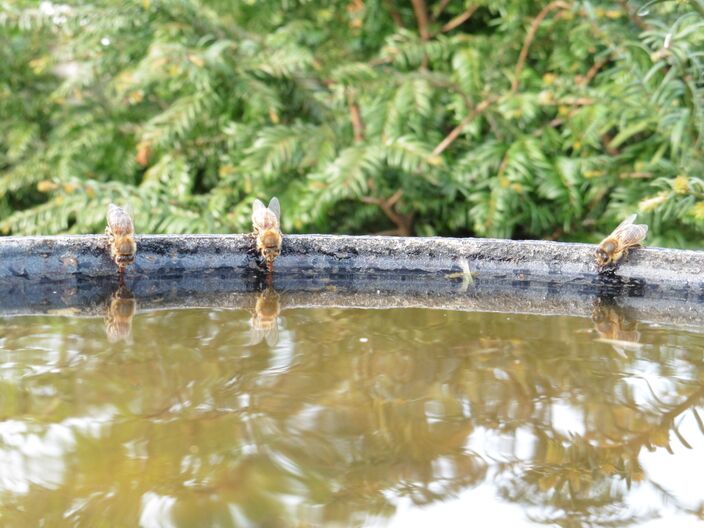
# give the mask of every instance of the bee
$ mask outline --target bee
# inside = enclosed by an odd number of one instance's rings
[[[106,335],[110,343],[114,343],[121,340],[130,341],[132,332],[132,321],[137,309],[137,303],[135,298],[131,291],[122,285],[112,295],[106,311],[104,322]]]
[[[126,267],[134,262],[136,252],[137,248],[134,236],[134,226],[130,215],[123,209],[111,203],[108,207],[107,216],[107,226],[105,232],[109,239],[111,257],[118,266],[120,273],[124,272]]]
[[[618,305],[611,303],[603,303],[598,298],[594,305],[592,313],[592,321],[594,325],[594,329],[599,336],[597,340],[611,345],[614,350],[620,355],[625,357],[626,350],[637,350],[641,348],[640,341],[640,333],[637,329],[637,323],[629,318]]]
[[[273,262],[280,255],[282,243],[282,234],[280,230],[280,205],[277,198],[273,196],[267,208],[259,199],[254,200],[252,218],[254,233],[256,237],[256,249],[265,260],[269,271],[273,271]]]
[[[265,339],[268,346],[274,346],[278,341],[278,318],[280,311],[280,307],[279,294],[271,288],[267,288],[257,296],[254,312],[250,321],[251,332],[250,333],[250,345],[255,345],[259,343]]]
[[[643,224],[632,224],[637,215],[633,214],[627,218],[607,237],[600,243],[595,253],[597,267],[600,274],[609,265],[614,266],[625,256],[627,255],[630,248],[640,246],[641,241],[646,237],[648,230],[648,226]]]

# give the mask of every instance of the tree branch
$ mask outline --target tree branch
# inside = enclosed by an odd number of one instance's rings
[[[394,0],[385,0],[384,5],[388,11],[392,19],[397,26],[402,28],[405,27],[402,19],[399,13],[394,4]]]
[[[441,0],[437,7],[436,7],[432,16],[432,17],[435,21],[439,17],[450,2],[452,0]]]
[[[477,10],[479,6],[473,5],[475,6],[471,6],[462,13],[452,19],[444,25],[442,27],[440,31],[443,33],[448,32],[466,22]]]
[[[642,31],[648,29],[647,25],[640,16],[629,8],[627,0],[619,0],[618,4],[619,3],[630,19],[637,28]]]
[[[430,35],[428,27],[429,26],[429,22],[425,0],[411,0],[416,18],[419,32],[420,36],[423,41],[427,41],[430,39]]]
[[[355,142],[359,143],[364,140],[364,125],[359,107],[354,98],[352,92],[348,89],[347,94],[348,104],[350,113],[350,117],[353,129]]]
[[[600,70],[608,61],[607,59],[599,59],[594,63],[585,76],[577,81],[577,83],[584,86],[589,84],[597,74]]]
[[[439,143],[433,151],[433,155],[439,155],[451,145],[456,139],[467,125],[479,115],[485,111],[492,103],[496,101],[496,96],[491,96],[481,102]]]
[[[517,92],[520,82],[520,75],[525,64],[529,49],[542,22],[548,14],[552,11],[560,9],[569,9],[569,5],[561,0],[554,0],[545,6],[538,14],[532,22],[523,44],[514,72],[514,77],[511,88],[511,92]]]
[[[411,213],[407,215],[400,214],[395,209],[396,204],[399,202],[403,195],[403,190],[399,189],[390,197],[385,199],[367,196],[359,198],[363,203],[375,205],[381,208],[384,213],[397,227],[395,233],[401,236],[410,236],[412,233],[412,226],[415,214]]]

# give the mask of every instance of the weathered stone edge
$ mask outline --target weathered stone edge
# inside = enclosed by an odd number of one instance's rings
[[[472,272],[511,273],[523,272],[528,275],[550,277],[552,281],[568,280],[571,276],[596,277],[596,271],[593,263],[594,245],[540,241],[522,241],[467,238],[429,238],[317,235],[286,235],[281,253],[275,264],[276,274],[301,273],[348,273],[371,271],[410,273],[450,273],[460,271],[464,259]],[[45,237],[0,237],[0,280],[16,277],[27,279],[56,279],[77,274],[89,277],[112,276],[117,269],[108,256],[106,236],[97,235],[76,235]],[[256,271],[258,267],[253,251],[253,237],[245,235],[137,235],[138,252],[135,264],[127,274],[152,276],[212,269]],[[631,251],[616,273],[624,279],[640,279],[647,282],[687,286],[704,285],[704,252],[655,248],[638,248]]]

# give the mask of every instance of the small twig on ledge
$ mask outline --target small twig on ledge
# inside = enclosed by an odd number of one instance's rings
[[[355,142],[359,143],[364,140],[364,125],[359,107],[354,98],[352,92],[348,89],[347,94],[351,122],[353,129]]]
[[[561,9],[569,9],[570,6],[562,0],[554,0],[545,6],[539,13],[532,22],[523,44],[514,72],[514,77],[511,88],[513,92],[517,91],[520,83],[520,75],[525,64],[529,49],[541,24],[544,19],[551,11]]]
[[[467,125],[479,115],[485,111],[496,99],[496,96],[491,96],[479,103],[433,150],[433,155],[439,155],[451,145],[456,139]]]
[[[441,27],[440,32],[445,33],[450,31],[461,25],[469,19],[477,10],[479,6],[473,5],[475,6],[471,6],[462,13],[452,19]]]
[[[399,201],[403,195],[403,190],[398,190],[390,197],[386,199],[366,196],[359,199],[364,203],[370,204],[379,206],[385,214],[398,228],[394,231],[400,236],[410,236],[412,233],[412,227],[415,214],[411,213],[407,215],[400,214],[395,210],[395,206]]]

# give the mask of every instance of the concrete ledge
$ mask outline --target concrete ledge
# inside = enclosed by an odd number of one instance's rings
[[[469,269],[480,276],[484,273],[508,273],[550,278],[561,282],[576,277],[597,277],[593,263],[594,245],[539,241],[521,241],[486,239],[412,238],[362,236],[290,235],[285,237],[281,255],[275,263],[276,274],[321,274],[380,271],[403,273],[448,273],[461,271],[460,262],[466,259]],[[112,276],[117,269],[108,254],[106,237],[98,235],[87,236],[17,237],[0,238],[0,279],[23,278],[28,280],[53,279],[79,274],[88,277]],[[135,264],[128,271],[128,275],[155,277],[211,269],[227,269],[253,272],[258,270],[253,252],[254,240],[248,235],[145,235],[137,237],[138,251]],[[638,279],[650,283],[696,288],[704,286],[704,252],[646,248],[633,249],[616,274],[625,279]]]
[[[531,241],[469,239],[320,236],[287,236],[271,279],[259,267],[253,250],[254,240],[248,235],[196,235],[188,236],[139,236],[136,264],[128,269],[123,285],[136,297],[140,311],[189,307],[251,309],[258,293],[269,285],[281,293],[281,308],[336,306],[367,308],[416,307],[457,310],[578,316],[589,317],[596,303],[612,305],[632,312],[637,319],[695,326],[704,324],[704,252],[641,248],[634,250],[614,275],[597,275],[593,263],[594,245]],[[43,314],[61,314],[93,317],[102,315],[119,285],[116,267],[108,256],[106,236],[79,236],[0,238],[0,316]],[[471,277],[462,272],[464,262],[471,269]]]

